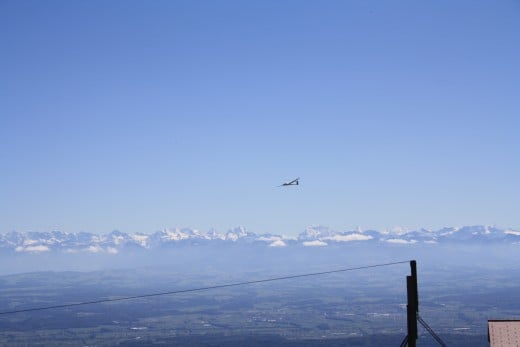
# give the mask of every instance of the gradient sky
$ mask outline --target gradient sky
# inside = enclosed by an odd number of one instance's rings
[[[226,230],[240,224],[257,233],[269,232],[293,235],[315,223],[338,229],[407,227],[412,228],[484,224],[520,228],[520,1],[274,1],[46,1],[0,0],[0,232],[37,230],[149,232],[172,226]],[[275,188],[276,184],[301,176],[300,187]]]

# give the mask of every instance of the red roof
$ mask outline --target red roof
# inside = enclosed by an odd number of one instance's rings
[[[491,347],[520,347],[520,320],[488,320],[488,337]]]

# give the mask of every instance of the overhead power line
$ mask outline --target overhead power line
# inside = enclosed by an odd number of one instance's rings
[[[81,302],[41,307],[23,309],[0,312],[0,315],[5,315],[18,313],[38,311],[63,308],[95,304],[136,299],[186,293],[210,290],[214,289],[234,287],[261,283],[285,280],[299,278],[315,276],[366,269],[389,266],[406,263],[410,263],[410,259],[405,261],[401,261],[364,266],[326,271],[293,275],[256,280],[241,282],[217,285],[187,289],[163,292],[115,298],[94,300]]]

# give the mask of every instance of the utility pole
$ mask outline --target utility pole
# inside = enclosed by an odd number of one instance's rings
[[[421,323],[421,324],[442,347],[448,346],[444,342],[433,330],[420,316],[418,307],[419,305],[418,294],[416,261],[411,259],[410,263],[411,271],[411,275],[407,277],[407,328],[408,326],[407,334],[399,347],[416,347],[416,342],[418,338],[417,322]]]
[[[416,261],[411,259],[410,263],[411,271],[411,275],[407,277],[407,325],[408,327],[407,344],[410,347],[416,347],[416,341],[418,337],[417,328],[418,301],[417,271],[416,266]]]

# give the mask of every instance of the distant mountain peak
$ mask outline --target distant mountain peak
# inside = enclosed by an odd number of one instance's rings
[[[359,227],[353,230],[337,231],[325,226],[315,225],[308,227],[295,238],[291,238],[272,234],[257,234],[249,231],[244,227],[238,227],[222,232],[212,229],[205,231],[189,228],[166,228],[150,234],[142,233],[127,233],[116,230],[104,235],[95,234],[86,232],[70,233],[55,230],[48,232],[37,232],[33,231],[21,232],[13,231],[0,235],[0,252],[8,251],[38,253],[56,251],[61,251],[67,253],[87,252],[92,253],[107,253],[114,254],[126,248],[141,249],[145,250],[164,247],[191,246],[206,244],[230,243],[235,244],[253,244],[279,248],[295,246],[309,247],[314,246],[325,247],[334,244],[340,245],[365,243],[414,245],[419,244],[439,244],[448,243],[481,244],[497,243],[512,244],[520,244],[520,231],[512,229],[501,229],[494,226],[480,225],[457,227],[445,227],[435,231],[422,228],[417,230],[410,230],[403,228],[394,228],[390,230],[379,231],[375,230],[363,230]]]

